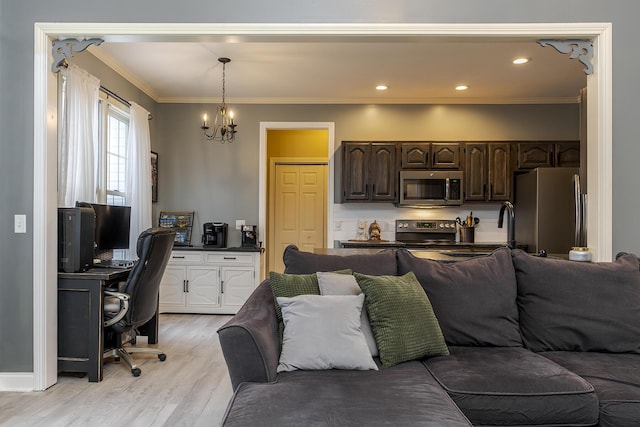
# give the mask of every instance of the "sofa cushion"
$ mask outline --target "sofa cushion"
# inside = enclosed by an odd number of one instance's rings
[[[403,276],[372,276],[354,273],[360,287],[366,296],[365,301],[367,311],[378,348],[380,359],[384,367],[389,367],[405,361],[431,356],[442,355],[447,355],[448,351],[441,331],[428,298],[413,273],[409,273]]]
[[[301,251],[294,245],[288,245],[283,254],[283,259],[285,266],[285,273],[298,274],[305,274],[314,273],[320,271],[330,271],[347,269],[351,269],[356,272],[373,275],[396,275],[397,273],[395,250],[384,250],[378,253],[369,255],[351,255],[345,256],[335,255],[317,254]]]
[[[459,262],[447,263],[416,257],[403,248],[397,251],[399,275],[413,271],[424,289],[430,300],[446,341],[450,345],[489,346],[523,346],[518,323],[516,278],[509,248],[500,248],[486,256],[481,256]]]
[[[640,421],[640,355],[634,354],[618,354],[591,352],[545,352],[540,354],[579,375],[589,382],[594,388],[599,401],[600,409],[599,427],[613,427],[637,425]]]
[[[520,347],[450,347],[451,356],[426,359],[423,363],[474,425],[558,425],[587,426],[596,424],[598,420],[598,401],[592,386],[585,380],[552,361]]]
[[[371,355],[361,328],[361,314],[364,302],[364,294],[357,295],[324,296],[316,295],[302,295],[291,298],[279,297],[277,300],[282,309],[284,328],[283,344],[277,371],[283,372],[301,369],[313,370],[334,369],[354,369],[359,370],[378,369]]]
[[[321,295],[358,295],[362,293],[361,289],[358,285],[354,276],[350,275],[333,273],[334,272],[318,272],[317,275],[319,287]],[[368,316],[366,308],[363,308],[361,312],[361,328],[372,356],[378,356],[378,350]]]
[[[242,383],[230,401],[222,425],[229,427],[264,426],[380,426],[471,427],[469,422],[420,362],[407,362],[394,367],[377,371],[346,371],[342,370],[320,371],[298,371],[282,373],[274,383]]]
[[[517,278],[520,325],[525,345],[534,351],[591,351],[640,353],[640,273],[638,259],[635,255],[627,254],[620,256],[615,262],[597,263],[588,263],[537,257],[515,249],[512,253]]]

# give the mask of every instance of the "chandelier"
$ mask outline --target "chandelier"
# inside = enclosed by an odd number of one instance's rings
[[[217,60],[223,64],[222,81],[222,104],[217,107],[217,110],[214,118],[212,127],[207,125],[207,114],[204,114],[203,119],[203,124],[201,128],[206,139],[216,141],[223,143],[229,142],[230,143],[234,142],[236,132],[236,124],[233,117],[233,112],[229,111],[226,105],[225,98],[225,85],[226,81],[225,76],[225,71],[226,64],[232,61],[228,58],[222,57]],[[209,129],[211,129],[211,133],[208,133]]]

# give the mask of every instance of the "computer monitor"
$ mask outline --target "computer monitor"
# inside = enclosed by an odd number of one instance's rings
[[[126,206],[110,205],[93,203],[77,202],[75,206],[83,206],[92,207],[95,213],[95,236],[96,252],[108,251],[116,249],[129,249],[130,224],[131,206]]]

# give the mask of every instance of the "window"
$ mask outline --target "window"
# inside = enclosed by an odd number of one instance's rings
[[[99,163],[99,188],[98,192],[101,203],[123,206],[127,204],[126,182],[127,146],[129,119],[128,107],[101,92],[100,97],[100,134]],[[128,250],[116,249],[112,251],[113,259],[129,259]]]
[[[126,183],[127,143],[129,120],[128,107],[101,93],[101,133],[99,179],[99,192],[101,201],[114,205],[127,205]]]

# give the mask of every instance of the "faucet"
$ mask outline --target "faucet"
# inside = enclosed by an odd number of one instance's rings
[[[508,210],[508,222],[507,226],[508,242],[508,246],[513,249],[517,248],[516,247],[515,232],[515,213],[513,204],[508,201],[503,202],[499,212],[498,221],[498,228],[503,228],[503,223],[504,213],[505,209]]]

